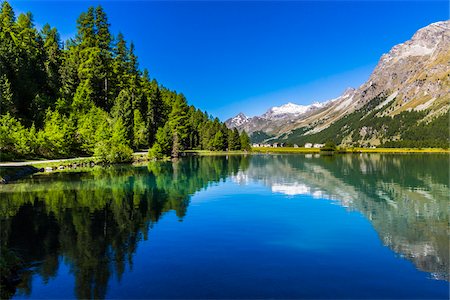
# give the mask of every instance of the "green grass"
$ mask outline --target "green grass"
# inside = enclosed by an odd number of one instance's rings
[[[335,152],[342,153],[450,153],[450,149],[434,148],[338,148]],[[320,153],[320,149],[316,148],[305,148],[282,147],[278,148],[252,148],[252,152],[257,153]]]
[[[202,150],[187,150],[183,152],[187,154],[193,154],[201,156],[205,156],[224,155],[237,155],[248,154],[251,152],[240,150],[226,151],[222,151]]]
[[[301,147],[297,148],[291,147],[281,147],[277,148],[261,147],[254,147],[253,149],[252,147],[252,152],[257,153],[319,153],[320,149],[318,148],[305,148]]]
[[[349,148],[345,150],[348,153],[356,152],[361,153],[450,153],[450,149],[436,148]]]

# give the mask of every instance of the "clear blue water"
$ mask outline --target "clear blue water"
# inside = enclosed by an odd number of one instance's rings
[[[448,226],[448,156],[417,156],[349,155],[330,158],[299,155],[278,155],[274,156],[192,157],[173,163],[154,163],[148,166],[111,168],[88,171],[35,176],[2,188],[2,247],[13,250],[26,267],[17,273],[20,280],[8,295],[14,298],[307,298],[444,298],[449,298],[448,269],[449,265]]]

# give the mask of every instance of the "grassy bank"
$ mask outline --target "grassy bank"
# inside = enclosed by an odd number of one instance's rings
[[[339,148],[337,152],[342,153],[450,153],[450,149],[434,148]],[[257,148],[252,148],[252,152],[257,153],[320,153],[320,148],[293,148],[295,147],[271,148],[259,147]]]
[[[282,147],[278,148],[260,147],[254,147],[253,149],[252,147],[252,152],[257,153],[319,153],[320,148],[306,148]]]
[[[248,154],[251,152],[240,150],[226,151],[222,151],[202,150],[187,150],[183,152],[188,155],[210,156],[219,155],[237,155]]]

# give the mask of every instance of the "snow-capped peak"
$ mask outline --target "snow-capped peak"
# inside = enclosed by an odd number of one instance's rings
[[[290,102],[288,103],[283,105],[270,108],[263,116],[274,116],[288,114],[300,114],[305,112],[308,108],[308,106],[298,105]]]
[[[238,127],[246,123],[249,119],[245,114],[241,112],[242,113],[240,113],[234,117],[226,121],[226,124],[227,122],[229,126],[234,127]]]
[[[317,109],[323,107],[324,103],[315,102],[309,105],[300,105],[290,102],[288,102],[288,103],[281,106],[278,106],[270,108],[266,113],[262,115],[262,117],[267,119],[280,118],[284,117],[288,115],[297,116],[305,113],[311,110]]]

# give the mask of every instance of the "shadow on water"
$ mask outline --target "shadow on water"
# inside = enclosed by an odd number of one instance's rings
[[[348,209],[361,212],[372,224],[384,244],[400,255],[412,261],[417,268],[430,274],[434,279],[449,280],[449,254],[448,226],[449,164],[448,157],[439,155],[344,155],[323,158],[307,155],[276,155],[191,157],[173,162],[159,162],[139,167],[114,167],[81,172],[65,172],[48,175],[41,175],[9,185],[2,186],[0,191],[1,243],[1,298],[9,298],[16,294],[30,295],[33,276],[39,276],[45,282],[55,278],[62,258],[68,265],[75,278],[75,295],[79,298],[105,298],[108,283],[113,275],[120,280],[125,270],[133,267],[133,257],[140,241],[147,240],[149,231],[165,212],[174,211],[181,221],[186,214],[191,195],[214,184],[230,178],[243,184],[257,182],[271,187],[273,192],[281,192],[289,195],[304,194],[335,201]]]

